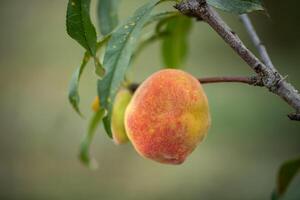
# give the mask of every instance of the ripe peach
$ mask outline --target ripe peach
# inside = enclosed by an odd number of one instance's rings
[[[182,164],[188,156],[204,138],[210,125],[210,116],[207,97],[198,80],[191,75],[180,70],[166,69],[155,73],[142,83],[135,93],[126,110],[125,117],[125,125],[127,134],[138,153],[144,157],[163,163],[170,164]]]
[[[113,105],[112,118],[111,125],[113,140],[116,144],[123,144],[128,142],[129,141],[125,130],[124,122],[125,112],[126,108],[130,101],[132,97],[132,96],[131,92],[126,89],[121,88],[118,92],[115,98],[114,104]],[[99,99],[97,96],[92,105],[93,110],[96,112],[99,110]]]

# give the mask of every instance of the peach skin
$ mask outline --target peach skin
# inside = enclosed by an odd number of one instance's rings
[[[126,110],[125,117],[125,126],[128,137],[139,154],[145,157],[161,163],[172,164],[182,164],[188,156],[204,138],[210,125],[210,117],[208,101],[204,91],[198,80],[191,75],[181,70],[167,69],[156,72],[152,75],[141,84],[135,93]]]

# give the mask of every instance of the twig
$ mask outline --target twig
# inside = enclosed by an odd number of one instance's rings
[[[244,83],[249,85],[258,86],[262,86],[261,84],[256,77],[208,77],[206,78],[202,78],[198,79],[201,84],[219,83]]]
[[[198,79],[201,84],[221,83],[242,83],[254,86],[263,86],[259,80],[255,77],[243,77],[239,76],[235,77],[227,76],[229,77],[212,77],[200,78]],[[128,86],[129,90],[133,93],[136,91],[140,84],[137,83],[133,83]]]
[[[206,2],[206,0],[186,0],[176,5],[175,8],[176,8],[185,15],[194,17],[207,23],[221,36],[223,40],[231,46],[235,51],[256,73],[259,78],[262,82],[264,87],[268,88],[270,92],[271,92],[279,96],[285,101],[292,107],[296,110],[296,113],[300,114],[300,96],[297,90],[282,77],[274,67],[272,68],[267,66],[262,62],[247,48],[236,34],[229,27],[217,13]]]
[[[244,25],[253,43],[257,49],[261,58],[263,62],[266,66],[275,70],[275,68],[272,62],[266,49],[266,48],[263,43],[260,39],[248,15],[247,14],[243,14],[239,16]]]
[[[265,65],[273,70],[277,70],[276,69],[273,64],[269,55],[266,48],[263,43],[260,39],[248,15],[247,14],[243,14],[239,16],[246,29],[250,37],[250,38],[258,51],[259,54],[262,60]],[[288,116],[291,120],[300,121],[300,114],[294,113],[290,114]],[[281,81],[285,80],[288,77],[286,76],[284,77],[283,77]]]

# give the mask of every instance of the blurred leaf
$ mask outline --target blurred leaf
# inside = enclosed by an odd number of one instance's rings
[[[165,11],[167,12],[162,12],[154,14],[152,14],[150,18],[146,24],[146,25],[150,24],[154,22],[158,22],[166,20],[170,18],[173,18],[177,16],[182,15],[177,11]]]
[[[139,44],[132,57],[132,60],[134,60],[142,51],[145,47],[154,42],[160,39],[161,39],[167,35],[166,31],[162,31],[158,30],[160,28],[157,28],[161,22],[166,21],[173,18],[181,14],[178,12],[171,12],[167,11],[169,12],[164,12],[158,13],[151,15],[151,16],[145,25],[146,26],[155,22],[158,22],[158,24],[156,27],[157,30],[144,34],[141,38]]]
[[[300,158],[297,159],[288,161],[281,166],[278,174],[277,185],[277,196],[280,197],[285,193],[291,182],[298,172],[299,172],[300,168]]]
[[[86,52],[82,60],[82,61],[81,65],[77,68],[73,75],[70,83],[69,92],[69,100],[71,104],[77,113],[81,116],[82,116],[82,114],[79,108],[80,97],[78,91],[80,78],[84,69],[88,62],[90,58],[90,56],[88,52]]]
[[[146,33],[148,34],[143,35],[139,44],[132,57],[132,61],[134,61],[139,54],[149,45],[156,41],[160,40],[161,39],[167,35],[167,32],[159,32],[153,31],[155,32]]]
[[[90,54],[90,55],[95,56],[96,52],[97,37],[96,34],[95,28],[92,23],[90,17],[90,0],[69,0],[67,10],[67,22],[66,20],[67,30],[68,34],[86,49]]]
[[[294,177],[287,190],[282,196],[283,197],[279,199],[282,200],[299,200],[300,198],[300,176],[298,173],[298,176]]]
[[[119,0],[98,0],[98,4],[97,11],[98,21],[100,29],[102,35],[106,35],[110,33],[116,27],[118,23],[118,15],[117,10],[119,2]]]
[[[184,62],[185,59],[187,54],[188,44],[188,36],[190,32],[192,23],[192,19],[184,16],[179,16],[175,18],[172,18],[166,22],[166,28],[167,36],[163,38],[162,47],[162,54],[164,63],[166,67],[173,68],[180,68]]]
[[[271,195],[271,200],[278,200],[278,198],[276,192],[277,191],[273,191]]]
[[[136,47],[137,41],[144,26],[150,18],[150,14],[152,10],[160,1],[158,0],[152,0],[148,3],[147,3],[135,11],[134,15],[131,17],[113,33],[105,52],[104,61],[104,66],[106,70],[106,74],[103,79],[98,81],[98,94],[100,98],[101,104],[108,112],[108,115],[104,119],[104,126],[110,138],[112,136],[111,130],[110,126],[112,110],[112,106],[116,93],[120,87],[121,83],[124,79],[125,74],[129,66],[130,60]]]
[[[210,5],[222,10],[233,13],[238,14],[246,13],[259,10],[264,10],[263,5],[263,1],[261,0],[207,0],[207,3],[210,4]]]
[[[79,108],[80,97],[78,92],[80,79],[83,71],[84,71],[85,68],[90,59],[90,54],[87,52],[86,52],[83,57],[81,65],[77,68],[72,77],[69,88],[69,95],[68,93],[69,100],[72,106],[77,113],[81,116],[82,116],[82,114]],[[104,37],[97,43],[97,50],[101,48],[110,38],[110,35],[108,35]],[[94,57],[94,62],[97,63],[97,61],[100,66],[101,64],[98,59],[95,59]]]
[[[97,161],[96,163],[95,159],[91,159],[89,153],[90,146],[91,144],[97,128],[103,118],[105,112],[104,109],[100,109],[98,112],[94,113],[93,117],[91,119],[89,124],[88,131],[83,140],[81,143],[80,154],[80,159],[82,163],[93,169],[95,169],[97,166]]]

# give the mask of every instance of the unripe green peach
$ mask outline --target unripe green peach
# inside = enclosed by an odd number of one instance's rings
[[[113,105],[112,118],[111,125],[113,140],[116,144],[123,144],[128,142],[128,138],[125,130],[124,121],[124,117],[126,108],[130,101],[132,97],[132,96],[131,92],[126,89],[121,88],[118,92],[115,98],[114,104]],[[93,110],[96,112],[99,110],[99,99],[97,96],[92,105]]]
[[[199,81],[189,74],[180,70],[168,69],[159,71],[151,76],[143,82],[135,93],[126,110],[125,117],[125,124],[127,135],[137,151],[142,156],[162,163],[171,164],[182,164],[188,156],[204,138],[210,125],[210,117],[208,101],[204,91]]]

